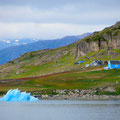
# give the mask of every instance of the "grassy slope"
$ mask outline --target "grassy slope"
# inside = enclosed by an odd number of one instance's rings
[[[37,51],[33,53],[32,51],[33,56],[31,58],[27,58],[27,54],[18,59],[23,62],[16,62],[17,60],[14,61],[17,63],[12,64],[10,63],[5,66],[6,69],[2,69],[4,68],[4,66],[3,64],[3,68],[1,68],[2,73],[0,73],[0,76],[2,80],[4,76],[4,79],[19,78],[28,77],[32,76],[32,77],[36,76],[40,76],[42,75],[55,73],[67,71],[74,71],[79,70],[84,67],[86,63],[90,63],[94,60],[98,60],[97,59],[105,61],[106,60],[120,60],[120,50],[110,50],[113,52],[118,53],[118,56],[117,56],[113,58],[112,55],[107,56],[107,51],[105,50],[101,50],[97,52],[92,52],[87,55],[88,58],[89,56],[89,59],[84,56],[76,60],[75,59],[75,49],[72,49],[76,47],[74,46],[73,45],[70,50],[68,47],[68,49],[63,47],[58,49],[46,51],[43,53],[37,54],[40,52],[38,51]],[[74,65],[74,61],[75,62],[81,60],[85,60],[85,63],[81,65]],[[61,51],[67,52],[64,55],[63,53],[58,56],[56,55],[59,53],[60,49],[62,49]],[[31,53],[27,53],[28,55],[29,57]],[[43,63],[39,63],[42,61],[44,61]],[[103,54],[99,56],[98,54]],[[41,57],[40,58],[40,59],[37,58]],[[9,67],[10,65],[10,69]],[[58,57],[55,57],[56,56]],[[49,59],[51,60],[48,60]]]
[[[23,77],[34,76],[38,76],[46,74],[53,73],[62,72],[64,70],[66,71],[71,70],[75,61],[75,55],[76,47],[76,43],[75,43],[68,46],[55,49],[51,50],[42,51],[38,51],[32,52],[25,54],[19,58],[13,61],[8,64],[2,65],[0,69],[0,70],[2,73],[0,75],[1,79],[6,78],[4,79],[15,78]]]
[[[86,63],[90,63],[94,60],[111,60],[119,60],[120,58],[120,50],[112,50],[108,52],[112,52],[112,54],[107,55],[107,50],[105,49],[101,49],[100,51],[96,52],[91,52],[87,55],[85,56],[89,57],[89,59],[85,57],[84,56],[79,58],[76,61],[75,58],[76,48],[77,44],[81,41],[78,41],[74,43],[64,47],[56,48],[58,49],[47,50],[43,50],[32,52],[27,53],[23,55],[19,58],[10,62],[7,64],[0,66],[0,79],[4,79],[17,78],[33,76],[38,76],[48,74],[61,72],[66,71],[70,71],[79,70],[84,67]],[[98,32],[96,32],[91,36],[89,36],[83,39],[83,40],[94,41],[99,41],[100,39],[105,40],[107,39],[103,39],[103,36],[108,36],[108,39],[111,35],[115,36],[113,38],[117,39],[116,38],[120,33],[120,21],[113,26],[108,28],[106,28],[102,31]],[[80,60],[84,60],[86,61],[84,64],[76,66],[74,63]],[[117,56],[113,56],[116,54],[118,54]]]
[[[42,90],[59,89],[87,89],[100,88],[104,88],[110,86],[111,86],[117,89],[120,87],[119,84],[116,84],[116,80],[118,82],[120,82],[120,70],[111,70],[105,71],[107,70],[102,70],[100,71],[83,71],[85,72],[78,71],[62,73],[37,78],[29,79],[14,80],[14,81],[7,80],[3,82],[0,82],[0,91],[2,91],[6,92],[8,89],[13,88],[18,88],[24,91],[24,90],[29,91],[33,91],[31,92]]]
[[[120,87],[114,83],[119,80],[119,70],[103,71],[86,72],[81,70],[82,69],[83,69],[86,63],[90,63],[94,60],[103,60],[103,61],[111,59],[112,60],[120,60],[120,50],[112,49],[114,50],[108,51],[113,53],[113,52],[118,54],[117,56],[113,57],[114,54],[107,54],[107,50],[105,49],[101,49],[100,51],[96,52],[91,52],[86,55],[89,59],[84,56],[81,57],[76,60],[75,61],[76,46],[79,41],[73,44],[63,47],[51,50],[44,50],[26,53],[19,58],[1,66],[0,67],[0,79],[9,79],[18,78],[39,76],[47,74],[51,74],[56,73],[63,72],[67,71],[67,73],[63,73],[51,76],[49,76],[42,78],[30,79],[25,81],[25,80],[17,82],[16,81],[10,82],[12,81],[4,82],[0,82],[0,91],[5,91],[11,88],[17,88],[17,87],[23,90],[31,91],[45,89],[77,89],[75,88],[82,89],[86,89],[90,88],[106,86],[110,86],[111,85],[116,87],[118,88]],[[74,61],[75,62],[80,60],[85,60],[85,63],[84,63],[80,65],[74,65]],[[109,32],[109,28],[102,31],[105,33],[106,31]],[[89,70],[93,69],[94,68],[89,68]]]

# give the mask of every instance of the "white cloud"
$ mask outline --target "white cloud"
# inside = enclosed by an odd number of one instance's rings
[[[17,39],[24,38],[45,39],[50,39],[60,37],[67,35],[81,34],[85,32],[92,32],[94,31],[103,29],[103,28],[113,24],[119,20],[120,16],[120,9],[119,5],[120,1],[118,0],[100,0],[98,1],[94,0],[88,1],[90,0],[68,0],[70,1],[64,0],[57,1],[55,0],[18,0],[0,0],[0,39],[13,39],[11,38]]]
[[[119,11],[120,13],[120,8],[117,7],[113,9],[110,8],[112,7],[106,8],[108,9],[104,8],[103,7],[105,7],[101,5],[97,6],[96,4],[87,4],[83,3],[78,5],[68,5],[60,6],[57,8],[43,10],[43,9],[34,8],[29,6],[14,6],[16,7],[10,6],[6,6],[0,7],[0,14],[1,18],[0,21],[3,22],[20,23],[20,22],[23,23],[27,22],[34,23],[61,23],[78,24],[99,24],[103,24],[104,22],[115,21],[119,20],[120,16]],[[91,6],[90,8],[88,7]],[[102,6],[102,9],[101,8]]]
[[[65,24],[61,23],[47,24],[31,23],[15,23],[17,24],[11,23],[0,23],[0,38],[5,39],[12,38],[16,39],[17,38],[26,38],[43,39],[50,39],[62,37],[66,35],[79,35],[86,32],[91,32],[100,30],[109,25],[88,25],[72,24]]]

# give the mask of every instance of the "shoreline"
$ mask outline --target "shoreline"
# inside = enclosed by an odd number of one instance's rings
[[[65,90],[53,90],[51,91],[55,94],[50,94],[48,95],[47,93],[43,95],[42,93],[37,92],[36,91],[37,95],[33,95],[36,97],[41,100],[110,100],[108,99],[120,100],[120,95],[108,95],[102,94],[104,95],[100,94],[97,94],[101,92],[101,91],[96,89],[82,90],[76,89],[72,90],[68,90],[64,89]],[[109,88],[109,92],[112,93],[116,92],[115,91],[114,92],[112,88]]]
[[[36,96],[33,96],[39,99],[40,100],[120,100],[120,95],[115,95],[117,96],[113,95],[95,95],[85,96],[87,95],[75,97],[73,96],[58,96],[54,95],[54,96],[49,95],[51,96],[47,95],[40,95]],[[0,98],[2,97],[4,96],[0,96]]]
[[[49,91],[51,90],[47,91],[34,91],[31,96],[33,96],[39,99],[40,100],[120,100],[120,95],[110,95],[100,94],[101,91],[97,89],[93,89],[83,90],[78,89],[70,90],[65,89],[63,90],[53,90]],[[110,93],[114,93],[113,89],[109,87],[109,89],[107,88],[108,89]],[[1,95],[0,98],[4,96],[2,95]],[[49,94],[47,93],[50,92]]]
[[[120,100],[120,95],[114,96],[116,95],[95,95],[85,96],[87,95],[75,97],[73,96],[58,96],[54,95],[56,96],[43,95],[41,96],[34,96],[40,100]]]

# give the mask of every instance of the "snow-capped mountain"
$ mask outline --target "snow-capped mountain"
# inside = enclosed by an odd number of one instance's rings
[[[32,40],[27,42],[27,40],[25,41],[24,39],[24,43],[21,39],[21,41],[19,40],[14,40],[14,42],[12,41],[9,43],[9,41],[6,41],[7,44],[10,44],[13,42],[14,45],[15,43],[15,46],[13,46],[6,48],[2,50],[0,50],[0,64],[2,64],[7,63],[7,62],[12,60],[16,58],[21,56],[22,54],[33,51],[47,49],[51,49],[60,47],[68,45],[73,43],[87,36],[91,35],[91,33],[85,33],[85,34],[74,36],[66,36],[60,39],[46,40],[41,40],[31,43],[27,44],[25,43],[32,42]]]
[[[0,50],[13,46],[23,45],[31,43],[38,41],[34,39],[7,39],[5,40],[0,40]]]

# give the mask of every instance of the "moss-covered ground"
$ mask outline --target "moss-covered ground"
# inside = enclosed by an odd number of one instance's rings
[[[12,88],[13,89],[18,88],[23,91],[30,91],[32,92],[44,90],[48,90],[48,91],[52,89],[93,89],[109,87],[109,86],[113,87],[117,90],[119,91],[120,85],[120,70],[118,69],[114,70],[109,70],[91,71],[86,71],[82,72],[80,71],[68,72],[53,74],[47,76],[43,76],[35,78],[20,79],[14,80],[9,80],[1,81],[0,84],[0,88],[1,94],[3,91],[3,93]]]

